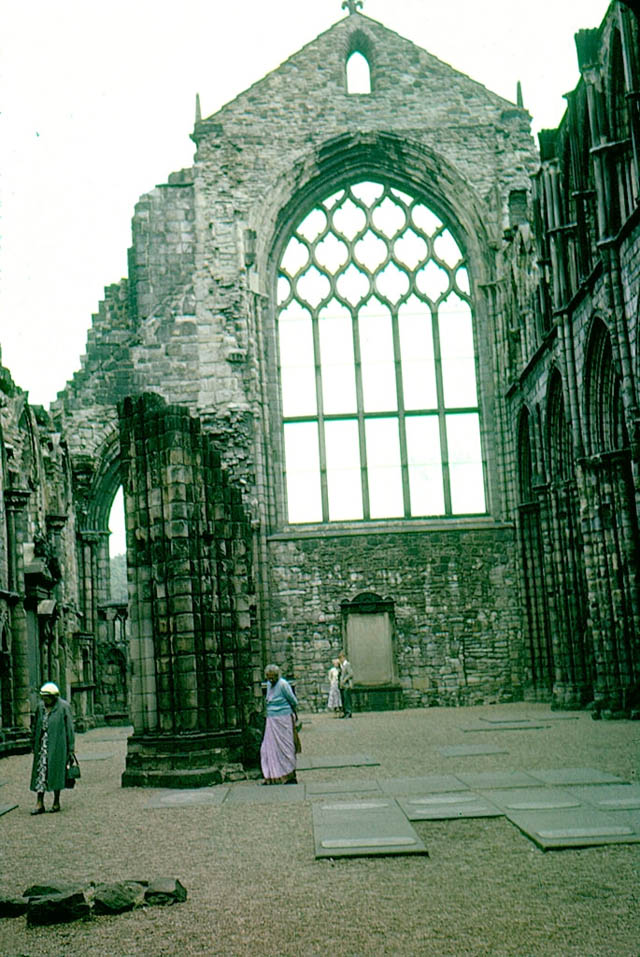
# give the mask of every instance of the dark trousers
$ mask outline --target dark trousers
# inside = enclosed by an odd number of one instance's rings
[[[343,711],[345,715],[351,716],[352,712],[351,695],[351,688],[344,687],[339,690],[341,690],[342,701]]]

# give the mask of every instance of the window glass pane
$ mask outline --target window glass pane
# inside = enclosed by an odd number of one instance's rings
[[[453,237],[449,231],[445,229],[435,240],[433,246],[435,254],[440,260],[450,267],[454,267],[462,258],[459,248]]]
[[[384,262],[388,254],[388,249],[386,243],[371,230],[367,230],[363,237],[356,242],[354,249],[355,254],[361,265],[373,272]]]
[[[449,408],[456,407],[475,407],[477,403],[474,348],[471,311],[469,305],[455,294],[451,294],[438,308],[439,332],[445,405]]]
[[[348,197],[332,214],[332,223],[336,230],[349,240],[354,239],[357,234],[363,229],[366,224],[366,217],[364,211]]]
[[[416,516],[441,515],[445,512],[438,415],[431,416],[410,416],[405,420],[407,444],[407,452],[411,505],[411,515]]]
[[[400,460],[400,451],[398,425],[398,419],[394,418],[370,419],[365,421],[370,513],[371,518],[399,517],[404,514]]]
[[[305,273],[296,280],[296,292],[299,297],[304,300],[312,307],[317,307],[330,293],[331,289],[329,281],[326,275],[318,270],[315,266],[311,266]]]
[[[287,246],[283,257],[281,261],[281,269],[286,272],[292,277],[296,275],[309,261],[309,252],[306,245],[301,242],[296,238],[292,237]]]
[[[354,197],[362,201],[367,206],[372,206],[376,200],[380,198],[385,190],[381,183],[367,182],[365,181],[351,186],[351,191]]]
[[[396,241],[394,245],[394,253],[397,258],[411,269],[415,269],[420,263],[424,262],[428,254],[428,246],[424,239],[416,234],[413,230],[407,228]]]
[[[284,417],[312,415],[317,413],[312,325],[310,313],[294,301],[291,305],[280,314],[278,328],[279,338],[283,413]]]
[[[446,419],[452,510],[455,514],[468,513],[482,513],[486,510],[478,413],[448,414]]]
[[[402,207],[393,201],[387,196],[375,209],[373,213],[373,222],[376,228],[390,238],[395,236],[406,224],[407,221],[405,213]]]
[[[317,245],[315,252],[318,263],[331,274],[335,274],[348,260],[349,256],[349,252],[346,244],[330,233]]]
[[[408,292],[410,283],[407,274],[396,266],[393,262],[389,262],[385,268],[377,274],[375,281],[377,291],[385,297],[388,301],[394,305]]]
[[[351,315],[348,309],[334,299],[319,312],[319,328],[324,412],[328,415],[355,412],[357,408],[353,346],[353,328]]]
[[[370,73],[369,63],[364,55],[356,51],[349,56],[346,66],[347,76],[347,92],[350,94],[367,94],[371,92]]]
[[[416,286],[419,291],[434,303],[447,291],[450,285],[450,278],[448,273],[442,267],[438,266],[434,260],[430,259],[428,263],[417,272],[416,277]]]
[[[298,227],[296,232],[310,242],[315,241],[325,228],[327,224],[327,218],[324,212],[317,208],[310,212]]]
[[[402,363],[402,377],[405,409],[429,409],[437,407],[437,397],[433,348],[432,321],[430,307],[413,295],[399,310],[398,318]]]
[[[397,407],[397,393],[396,388],[391,315],[388,308],[373,297],[359,312],[359,332],[362,373],[364,408],[365,412],[394,411]]]
[[[317,423],[289,423],[284,426],[285,459],[288,511],[289,521],[293,523],[322,521],[322,515],[318,439]]]
[[[361,470],[358,434],[358,424],[356,420],[348,421],[331,421],[325,423],[325,438],[327,462],[327,479],[329,503],[329,520],[355,520],[363,518]]]

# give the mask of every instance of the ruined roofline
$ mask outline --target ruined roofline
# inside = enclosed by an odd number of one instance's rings
[[[318,42],[332,32],[342,28],[347,21],[361,21],[374,25],[375,29],[381,30],[427,57],[436,64],[449,70],[468,81],[495,101],[496,105],[511,109],[515,109],[529,115],[526,109],[494,92],[483,84],[453,66],[379,21],[360,13],[352,13],[336,22],[300,48],[275,67],[206,117],[195,122],[191,137],[197,144],[199,132],[206,133],[208,124],[273,76]]]

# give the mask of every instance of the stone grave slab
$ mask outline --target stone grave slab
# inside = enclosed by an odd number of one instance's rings
[[[510,722],[488,723],[465,726],[460,729],[465,733],[476,732],[492,732],[538,730],[549,726],[542,722],[521,721],[523,722]]]
[[[571,787],[567,790],[579,800],[590,805],[606,811],[633,810],[640,810],[640,785],[634,784],[595,784],[597,785],[575,786]]]
[[[316,858],[390,855],[403,854],[427,854],[426,848],[396,801],[390,797],[379,799],[363,799],[356,801],[330,801],[314,803],[312,807]]]
[[[365,780],[321,782],[305,782],[306,797],[326,796],[335,794],[367,792],[382,793],[378,783],[375,779],[373,780]]]
[[[262,804],[275,804],[298,803],[305,800],[305,788],[304,784],[280,785],[263,785],[257,784],[252,786],[234,787],[230,789],[225,801],[225,806],[232,804],[245,804],[249,803]]]
[[[404,777],[385,779],[377,778],[381,790],[386,794],[399,795],[462,791],[467,790],[468,786],[460,780],[459,776],[451,775],[428,775],[420,777]]]
[[[528,774],[522,771],[504,771],[497,770],[482,772],[460,772],[456,775],[460,781],[470,788],[476,790],[533,787],[538,786],[539,782]]]
[[[308,770],[368,766],[379,766],[380,762],[368,755],[357,754],[353,755],[317,756],[302,756],[297,759],[297,770]]]
[[[434,794],[417,797],[405,797],[396,799],[410,821],[423,820],[437,820],[463,818],[492,817],[503,816],[503,811],[481,795],[471,791]]]
[[[105,760],[114,757],[113,753],[84,752],[86,753],[77,753],[78,761],[92,761]]]
[[[584,806],[578,808],[553,810],[507,811],[505,816],[536,844],[543,849],[593,846],[616,843],[640,843],[640,835],[629,822],[621,819],[619,815],[630,812],[605,812],[595,808]]]
[[[438,752],[447,757],[467,756],[502,753],[508,753],[507,749],[492,745],[486,744],[468,744],[470,745],[450,746],[446,746],[435,748]]]
[[[221,786],[214,788],[188,789],[174,789],[155,794],[146,806],[148,808],[178,808],[205,805],[220,805],[225,799],[229,791],[229,786]]]
[[[562,790],[550,787],[534,787],[530,788],[489,789],[481,791],[484,797],[506,812],[546,810],[556,810],[583,807],[583,803],[578,797]]]
[[[0,816],[4,815],[14,809],[15,809],[19,806],[16,802],[12,804],[4,804],[0,805]]]
[[[517,724],[530,723],[532,719],[528,716],[514,715],[516,716],[506,717],[505,716],[499,717],[495,716],[489,717],[479,716],[480,721],[489,723],[493,725],[506,724]]]
[[[545,784],[558,786],[624,783],[622,779],[614,775],[591,768],[562,768],[558,769],[542,769],[528,770],[528,774]]]

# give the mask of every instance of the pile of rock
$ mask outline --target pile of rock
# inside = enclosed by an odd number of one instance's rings
[[[29,886],[19,897],[0,897],[0,918],[25,916],[29,925],[45,925],[69,922],[90,916],[120,913],[144,906],[172,904],[186,900],[188,893],[178,879],[164,877],[150,881],[142,880],[127,880],[110,883],[91,883],[88,887],[50,884]]]

